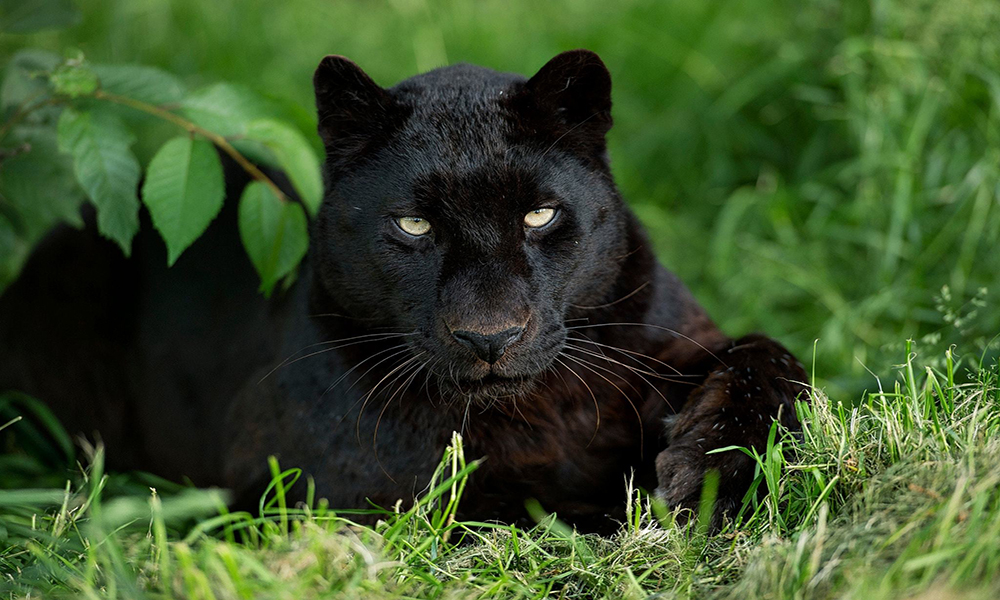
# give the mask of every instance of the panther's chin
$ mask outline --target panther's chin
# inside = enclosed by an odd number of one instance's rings
[[[491,372],[478,379],[472,380],[457,380],[446,378],[441,378],[441,386],[447,395],[472,403],[479,403],[486,404],[496,402],[511,401],[530,394],[537,387],[537,377],[514,377],[499,375]]]

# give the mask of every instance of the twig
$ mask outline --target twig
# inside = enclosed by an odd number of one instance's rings
[[[131,98],[109,93],[98,89],[93,95],[94,98],[103,100],[128,107],[157,117],[172,123],[193,134],[199,135],[207,139],[226,153],[256,180],[261,182],[268,186],[275,195],[282,201],[289,200],[275,183],[256,166],[231,145],[226,138],[216,133],[203,128],[188,120],[174,113],[157,106]]]

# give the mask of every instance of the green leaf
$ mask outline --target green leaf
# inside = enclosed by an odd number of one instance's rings
[[[268,119],[251,121],[247,126],[245,134],[247,138],[260,142],[273,152],[278,166],[286,173],[311,214],[316,215],[321,201],[323,191],[319,160],[306,138],[297,130],[281,122]]]
[[[71,0],[0,0],[0,31],[7,33],[28,33],[44,29],[63,28],[76,24],[80,19],[80,12]]]
[[[0,164],[0,193],[4,198],[4,207],[9,209],[19,233],[28,243],[32,244],[43,236],[51,227],[60,222],[67,222],[77,227],[83,226],[78,207],[85,196],[76,183],[71,160],[59,152],[54,127],[31,124],[22,124],[15,127],[4,141],[0,150],[5,156]]]
[[[126,64],[121,65],[95,64],[91,67],[98,77],[101,89],[110,93],[127,97],[151,104],[158,105],[179,103],[185,95],[185,88],[180,79],[165,71],[149,66]]]
[[[247,123],[254,120],[271,117],[274,113],[267,101],[248,88],[239,85],[220,83],[196,91],[184,98],[181,104],[181,113],[199,126],[224,136],[239,136],[245,133]]]
[[[271,151],[258,141],[245,138],[248,124],[254,121],[266,119],[292,120],[298,118],[296,110],[272,99],[263,96],[244,86],[225,83],[219,83],[192,92],[180,102],[180,113],[191,121],[204,128],[229,138],[234,147],[253,161],[260,163],[277,164],[277,160]]]
[[[99,84],[97,75],[88,65],[82,64],[67,63],[60,66],[50,75],[50,80],[56,93],[74,98],[91,94],[97,90]]]
[[[168,249],[168,266],[172,266],[182,252],[198,238],[218,214],[223,204],[225,192],[223,171],[217,154],[212,144],[204,140],[183,136],[171,140],[164,144],[150,162],[142,189],[142,198],[150,213],[154,225],[165,241]]]
[[[240,235],[245,249],[261,279],[261,290],[268,296],[278,281],[293,270],[305,256],[308,246],[307,220],[300,204],[280,200],[265,184],[256,181],[249,184],[241,197],[238,216]]]
[[[0,490],[0,507],[4,507],[30,505],[54,505],[58,506],[65,498],[65,492],[60,489],[28,489]]]
[[[71,154],[77,179],[89,198],[98,209],[98,228],[101,234],[119,244],[126,256],[130,255],[131,241],[139,227],[137,190],[140,176],[140,166],[130,147],[135,139],[116,116],[100,111],[79,112],[67,107],[60,117],[58,125],[58,138],[60,150]]]
[[[47,73],[55,69],[60,64],[61,59],[57,54],[33,49],[19,51],[10,61],[5,70],[2,86],[0,86],[0,109],[6,112],[10,108],[36,99],[48,92],[49,88]]]

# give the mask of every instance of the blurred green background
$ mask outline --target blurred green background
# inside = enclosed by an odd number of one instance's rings
[[[614,128],[609,136],[612,165],[623,193],[648,226],[661,259],[681,276],[730,334],[762,329],[784,341],[808,364],[815,355],[816,375],[833,396],[846,401],[877,384],[865,367],[877,372],[900,358],[905,339],[914,338],[921,354],[938,356],[940,348],[957,343],[965,352],[985,350],[1000,327],[996,284],[1000,263],[1000,4],[995,0],[836,0],[674,1],[322,0],[105,0],[79,2],[83,18],[69,30],[0,37],[0,65],[25,46],[58,51],[79,47],[91,61],[156,65],[182,77],[192,87],[222,81],[239,82],[286,104],[313,140],[311,73],[323,54],[350,56],[384,86],[437,66],[463,61],[530,75],[557,52],[583,46],[602,55],[614,77]],[[144,164],[170,133],[153,127],[137,148]]]

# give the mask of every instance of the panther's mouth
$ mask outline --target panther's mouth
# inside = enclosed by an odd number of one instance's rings
[[[501,375],[491,371],[482,377],[475,379],[462,380],[446,378],[441,379],[445,388],[450,392],[473,402],[480,401],[493,401],[518,398],[527,394],[535,388],[536,382],[535,377],[516,377]]]

